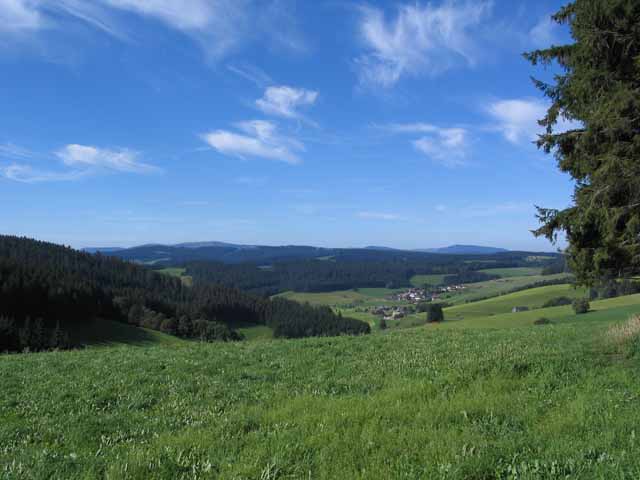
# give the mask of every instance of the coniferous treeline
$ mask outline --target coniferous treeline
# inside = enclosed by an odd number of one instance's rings
[[[0,321],[0,350],[64,348],[75,325],[97,318],[113,319],[187,338],[233,340],[241,337],[232,329],[237,325],[249,323],[270,325],[281,337],[300,337],[301,331],[313,335],[331,335],[343,333],[367,333],[370,327],[366,323],[340,317],[332,312],[281,299],[276,302],[221,285],[200,284],[187,288],[180,280],[116,258],[79,252],[71,248],[29,239],[0,235]],[[318,325],[308,326],[314,320],[318,320]]]
[[[302,292],[319,292],[371,287],[402,288],[411,286],[411,277],[420,274],[445,274],[447,284],[480,282],[498,277],[477,270],[488,268],[488,264],[473,256],[455,255],[393,254],[381,259],[375,254],[380,252],[359,251],[322,260],[313,259],[278,262],[268,265],[261,265],[253,263],[233,264],[209,261],[192,262],[184,264],[186,270],[185,275],[191,276],[196,283],[217,283],[264,295],[271,295],[290,290]],[[489,265],[493,268],[501,268],[542,265],[550,261],[536,262],[527,261],[526,257],[531,254],[516,253],[496,255]]]

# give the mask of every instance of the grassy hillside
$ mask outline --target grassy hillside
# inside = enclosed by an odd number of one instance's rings
[[[445,321],[439,328],[503,328],[529,326],[537,319],[542,318],[550,319],[555,323],[609,321],[625,318],[633,314],[640,313],[640,294],[636,294],[591,302],[591,309],[589,313],[581,315],[575,315],[571,306],[554,307],[515,313],[507,313],[484,316],[473,315],[473,311],[466,317],[456,312],[457,306],[445,310]]]
[[[549,479],[562,478],[637,478],[640,468],[640,446],[636,432],[640,414],[637,404],[639,358],[621,356],[604,340],[608,325],[626,319],[627,311],[604,318],[573,317],[551,326],[483,330],[471,329],[417,328],[371,336],[215,344],[188,343],[144,348],[124,347],[0,357],[3,393],[0,397],[0,468],[2,478],[262,478],[373,479],[410,478],[448,479],[489,478]],[[639,311],[640,296],[612,299]]]
[[[278,296],[303,303],[309,303],[313,305],[325,305],[337,307],[347,305],[358,305],[362,306],[371,305],[391,305],[400,303],[386,299],[389,295],[401,290],[396,290],[381,288],[363,288],[355,290],[347,290],[317,293],[287,292],[277,295]]]
[[[464,285],[466,288],[462,291],[444,295],[441,297],[449,303],[456,304],[460,304],[486,298],[505,294],[517,289],[523,289],[532,286],[538,282],[551,281],[566,279],[568,284],[573,277],[566,274],[557,274],[553,275],[529,275],[503,278]]]
[[[73,344],[89,346],[104,346],[127,345],[145,346],[154,345],[177,345],[189,342],[180,338],[157,331],[138,327],[115,321],[103,319],[97,319],[76,325],[70,330],[70,334]]]
[[[481,272],[493,275],[497,275],[502,278],[517,277],[533,275],[538,275],[542,272],[542,268],[528,267],[513,267],[511,268],[492,268],[480,270]]]
[[[447,309],[448,318],[465,319],[483,317],[498,314],[511,312],[514,307],[520,306],[527,307],[531,309],[540,308],[547,301],[553,298],[562,296],[572,298],[584,297],[587,293],[584,288],[576,288],[568,284],[560,284],[529,289],[499,296],[484,300],[454,306]]]

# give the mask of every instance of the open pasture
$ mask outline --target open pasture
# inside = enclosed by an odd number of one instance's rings
[[[608,478],[635,479],[640,472],[640,444],[637,440],[639,377],[639,358],[621,355],[604,341],[609,324],[625,321],[631,309],[639,310],[640,295],[595,302],[593,313],[565,318],[552,325],[482,330],[462,327],[479,319],[388,332],[367,336],[213,344],[187,342],[177,345],[106,348],[0,357],[3,394],[0,398],[0,477],[5,478],[108,478],[131,479],[188,478],[446,479],[490,478],[505,479]]]
[[[576,288],[569,284],[562,284],[533,288],[474,302],[454,306],[447,309],[448,314],[457,318],[463,319],[483,317],[505,313],[510,313],[514,307],[526,307],[530,309],[537,309],[543,306],[546,301],[557,297],[580,298],[586,295],[586,289],[582,288]]]
[[[552,275],[529,275],[503,278],[475,283],[465,284],[465,289],[441,295],[441,298],[448,303],[456,305],[506,294],[521,289],[532,287],[538,282],[562,280],[566,280],[568,285],[571,281],[572,277],[566,274],[556,274]]]
[[[542,271],[542,268],[532,267],[513,267],[509,268],[491,268],[480,270],[481,272],[486,273],[492,275],[497,275],[501,278],[521,277],[523,276],[540,275]]]

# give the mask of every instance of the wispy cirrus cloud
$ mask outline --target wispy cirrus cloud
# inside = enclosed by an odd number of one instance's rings
[[[114,150],[76,144],[69,144],[60,149],[52,155],[48,154],[38,154],[14,145],[9,148],[0,148],[0,157],[12,159],[12,163],[0,167],[0,176],[10,180],[26,183],[35,183],[78,180],[85,177],[107,173],[132,173],[143,174],[161,172],[160,168],[138,161],[139,153],[126,149]],[[48,164],[54,157],[67,169],[61,170],[44,169],[27,163],[18,163],[36,158],[41,157],[48,159]]]
[[[276,125],[268,121],[260,120],[254,120],[237,124],[237,128],[241,133],[225,130],[217,130],[201,135],[202,139],[210,146],[224,155],[236,156],[241,158],[248,157],[255,157],[281,161],[294,165],[302,162],[297,152],[304,152],[304,145],[297,140],[280,134],[277,130]]]
[[[66,166],[84,169],[94,169],[107,170],[119,172],[142,173],[148,173],[158,171],[158,168],[148,164],[138,161],[139,153],[127,149],[115,150],[98,148],[93,146],[70,144],[59,150],[56,154]]]
[[[412,144],[416,150],[429,157],[433,160],[447,167],[453,167],[464,165],[468,150],[468,139],[469,133],[467,129],[459,127],[441,127],[426,123],[408,123],[406,124],[390,124],[383,128],[393,133],[421,134],[421,137],[413,140]]]
[[[472,66],[476,64],[479,54],[477,44],[472,38],[472,32],[489,14],[492,8],[492,1],[450,1],[437,5],[430,3],[423,5],[418,3],[399,6],[396,17],[388,20],[381,9],[370,7],[361,8],[362,15],[359,30],[362,41],[367,51],[355,60],[361,83],[375,86],[388,87],[395,85],[404,75],[415,75],[424,73],[434,75],[447,70],[456,65]]]
[[[19,159],[30,159],[35,157],[37,155],[35,153],[23,147],[10,143],[6,143],[4,144],[0,144],[0,158]]]
[[[557,44],[561,42],[560,36],[561,26],[552,19],[550,15],[546,15],[537,22],[529,32],[529,40],[532,45],[537,48],[547,48],[554,44]]]
[[[0,0],[0,32],[11,33],[34,31],[43,27],[43,18],[39,11],[32,7],[31,4],[23,0]]]
[[[549,105],[545,101],[534,98],[522,98],[518,99],[506,99],[490,102],[485,108],[494,123],[489,129],[501,132],[506,140],[514,144],[536,141],[540,134],[544,133],[544,128],[539,125],[538,121],[545,117]],[[560,118],[558,122],[554,127],[554,131],[561,132],[581,127],[579,123]]]
[[[316,101],[318,97],[318,92],[310,90],[281,85],[283,86],[271,86],[266,89],[262,98],[256,100],[256,106],[262,111],[267,114],[279,116],[287,118],[299,118],[302,116],[298,109],[313,105]]]
[[[389,221],[394,221],[403,220],[403,217],[397,214],[388,212],[368,211],[359,211],[356,216],[362,219],[378,220]]]
[[[57,171],[37,169],[29,165],[13,163],[7,166],[0,166],[0,176],[13,181],[24,183],[34,183],[53,182],[77,180],[86,176],[89,172],[80,170],[62,171]]]
[[[262,38],[283,48],[298,51],[303,50],[305,44],[285,3],[280,0],[192,0],[185,1],[161,0],[0,0],[0,33],[32,34],[39,31],[60,29],[68,22],[79,22],[127,42],[137,30],[128,23],[129,17],[158,22],[167,28],[181,33],[191,38],[212,58],[221,58],[247,41]]]

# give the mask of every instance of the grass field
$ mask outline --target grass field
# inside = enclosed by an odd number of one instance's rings
[[[291,291],[280,294],[278,296],[303,303],[309,303],[313,305],[325,305],[335,307],[350,305],[368,306],[371,305],[393,305],[401,303],[386,299],[386,297],[402,289],[397,290],[381,288],[362,288],[355,290],[346,290],[315,293],[293,292]]]
[[[524,321],[522,328],[464,328],[465,324],[492,326],[499,315],[367,336],[216,344],[185,343],[150,347],[128,346],[0,357],[0,478],[129,479],[186,478],[282,479],[287,478],[340,479],[477,479],[638,478],[640,474],[640,442],[638,438],[640,386],[640,358],[614,348],[605,339],[609,324],[624,321],[632,311],[640,312],[640,295],[594,302],[594,312],[581,316],[567,315],[565,307],[559,307],[554,325],[534,326]],[[529,311],[509,320],[518,323]]]
[[[444,274],[433,274],[429,275],[416,275],[411,278],[410,281],[413,286],[420,288],[426,285],[435,286],[443,284],[444,278],[448,275]]]
[[[537,282],[566,279],[568,284],[572,278],[569,274],[556,274],[554,275],[529,275],[503,278],[475,283],[466,284],[464,290],[448,294],[442,295],[442,299],[451,304],[460,304],[475,301],[489,297],[493,297],[505,294],[517,289],[523,289],[533,285]]]
[[[100,346],[134,345],[138,346],[161,345],[178,345],[186,342],[185,340],[154,330],[146,329],[111,320],[97,319],[80,323],[74,326],[71,337],[72,343],[91,347]]]
[[[553,298],[558,297],[580,298],[586,295],[586,289],[582,288],[576,288],[568,284],[560,284],[529,289],[499,296],[488,299],[470,303],[457,305],[446,309],[448,314],[453,318],[467,319],[471,318],[486,317],[492,315],[506,313],[510,313],[514,307],[522,306],[532,309],[538,309],[547,301]]]
[[[191,286],[193,281],[191,276],[185,275],[186,269],[178,267],[167,267],[156,271],[160,273],[180,278],[185,285]]]
[[[575,316],[571,306],[552,307],[515,313],[507,313],[484,316],[475,316],[471,314],[466,317],[456,315],[455,311],[456,307],[445,309],[445,322],[437,327],[443,328],[502,328],[525,327],[531,326],[536,319],[546,318],[556,323],[563,323],[577,321],[587,322],[594,321],[601,321],[606,322],[628,317],[633,314],[640,314],[640,294],[637,294],[591,302],[591,310],[586,314]]]
[[[502,278],[518,277],[536,275],[540,275],[542,271],[542,268],[530,267],[512,267],[510,268],[492,268],[480,270],[481,272],[494,275],[498,275]]]

